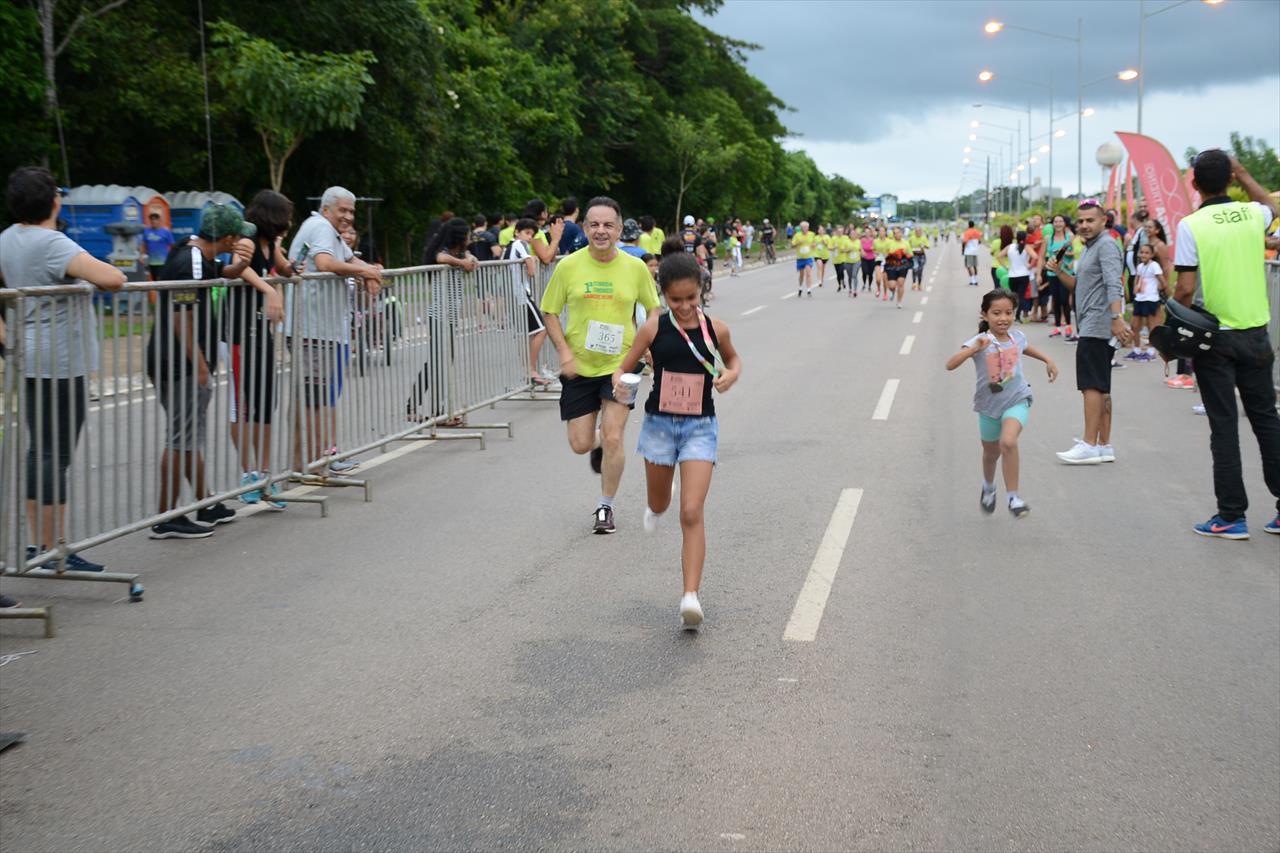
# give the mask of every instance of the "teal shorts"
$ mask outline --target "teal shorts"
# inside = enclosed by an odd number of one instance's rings
[[[1004,411],[1000,419],[993,418],[981,413],[978,414],[980,437],[983,442],[997,442],[1000,438],[1003,420],[1015,419],[1025,428],[1030,410],[1030,400],[1025,400]]]

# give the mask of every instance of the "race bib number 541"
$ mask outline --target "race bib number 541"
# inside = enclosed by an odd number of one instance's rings
[[[595,320],[589,321],[585,345],[586,350],[607,355],[619,355],[622,351],[624,332],[624,327],[620,325],[604,323]]]

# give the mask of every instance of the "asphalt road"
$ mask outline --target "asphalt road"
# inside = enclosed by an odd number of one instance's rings
[[[474,443],[417,443],[365,472],[376,485],[372,504],[355,491],[334,491],[327,520],[309,505],[243,518],[202,542],[124,540],[94,551],[114,569],[143,571],[148,590],[144,604],[113,603],[116,587],[18,580],[3,588],[31,602],[57,601],[60,636],[44,641],[36,623],[0,623],[0,654],[13,655],[0,670],[0,729],[27,731],[27,742],[0,755],[0,846],[4,851],[562,849],[835,850],[1280,850],[1280,542],[1260,531],[1269,509],[1255,443],[1244,441],[1255,538],[1245,543],[1200,539],[1188,529],[1213,511],[1206,422],[1189,411],[1195,395],[1163,387],[1157,364],[1133,365],[1115,376],[1117,464],[1073,469],[1056,463],[1082,422],[1070,347],[1035,325],[1026,329],[1064,368],[1052,387],[1032,362],[1035,405],[1021,444],[1027,520],[978,511],[979,457],[969,367],[947,374],[942,363],[973,330],[981,288],[967,288],[954,242],[931,253],[927,292],[909,294],[906,309],[836,294],[831,280],[813,298],[795,299],[791,264],[719,281],[713,310],[730,323],[746,369],[739,385],[719,401],[722,449],[708,505],[709,556],[702,595],[708,621],[700,634],[678,632],[679,525],[644,535],[642,465],[632,456],[618,502],[618,534],[599,538],[588,533],[598,485],[568,448],[553,403],[500,405],[516,436]]]

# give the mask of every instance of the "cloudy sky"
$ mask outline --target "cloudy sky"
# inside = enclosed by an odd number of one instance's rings
[[[970,121],[1025,129],[1030,102],[1033,137],[1048,131],[1049,81],[1054,82],[1056,125],[1069,131],[1053,148],[1053,185],[1074,193],[1077,183],[1075,43],[1008,29],[993,37],[982,32],[987,20],[1074,36],[1077,16],[1084,19],[1084,82],[1109,78],[1084,90],[1084,105],[1097,111],[1083,122],[1083,185],[1087,193],[1102,183],[1093,153],[1117,131],[1136,129],[1136,82],[1122,83],[1113,76],[1123,68],[1138,66],[1139,0],[895,0],[727,0],[715,15],[701,19],[716,32],[757,44],[762,49],[748,54],[748,68],[793,109],[782,117],[795,136],[785,144],[808,151],[824,172],[841,174],[862,184],[871,195],[889,191],[904,199],[944,199],[983,185],[986,153],[975,152],[970,167],[962,165],[965,144],[1008,152],[1010,131],[993,127],[971,130]],[[1193,0],[1146,19],[1144,133],[1161,140],[1181,164],[1185,149],[1225,146],[1233,129],[1280,147],[1280,5],[1276,0],[1229,0],[1215,7]],[[1032,178],[1048,184],[1048,157],[1039,154]],[[1170,7],[1174,0],[1147,0],[1147,13]],[[976,75],[989,68],[997,77],[983,85]],[[968,142],[970,132],[1001,140]],[[999,178],[993,156],[992,183]],[[973,107],[977,103],[1017,108]]]

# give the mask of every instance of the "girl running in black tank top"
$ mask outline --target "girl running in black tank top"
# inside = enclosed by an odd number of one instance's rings
[[[695,258],[687,254],[673,254],[662,259],[657,278],[669,311],[652,313],[634,338],[633,344],[613,378],[616,394],[626,396],[620,377],[636,368],[647,349],[653,357],[654,378],[637,450],[645,459],[648,498],[644,521],[645,531],[652,533],[670,504],[676,465],[680,465],[683,592],[679,611],[684,628],[697,629],[704,617],[698,597],[706,547],[703,511],[717,454],[718,428],[712,392],[726,393],[737,380],[742,366],[725,322],[705,316],[700,307],[701,272]]]

